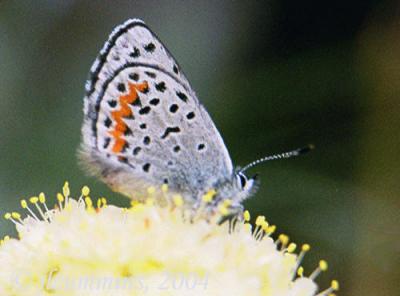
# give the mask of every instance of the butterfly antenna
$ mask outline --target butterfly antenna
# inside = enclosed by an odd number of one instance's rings
[[[314,145],[310,144],[310,145],[300,148],[291,151],[273,155],[267,156],[260,159],[254,161],[250,163],[240,170],[240,172],[244,172],[250,168],[262,163],[273,160],[284,159],[285,159],[301,155],[306,153],[314,149]]]

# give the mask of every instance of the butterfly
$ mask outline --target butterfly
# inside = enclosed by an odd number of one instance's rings
[[[257,184],[256,176],[248,178],[243,171],[260,162],[272,159],[289,157],[301,153],[300,149],[290,152],[264,158],[250,164],[242,169],[233,167],[232,161],[222,138],[209,115],[197,97],[177,62],[155,34],[140,19],[130,19],[113,30],[92,66],[85,86],[86,94],[84,100],[84,120],[82,128],[82,142],[79,155],[89,173],[98,177],[113,189],[134,199],[144,195],[149,186],[159,187],[167,183],[170,191],[182,194],[185,204],[195,207],[199,204],[202,196],[210,190],[215,190],[214,206],[226,199],[231,199],[231,209],[241,208],[241,202],[256,192]]]

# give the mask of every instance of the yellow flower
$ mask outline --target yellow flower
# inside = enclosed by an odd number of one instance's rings
[[[314,280],[319,273],[327,269],[326,261],[321,261],[318,268],[307,277],[300,265],[304,255],[309,249],[309,245],[302,245],[299,255],[295,253],[296,245],[285,235],[279,235],[275,241],[270,237],[276,227],[267,223],[264,217],[256,218],[254,230],[249,223],[251,215],[246,211],[243,215],[243,221],[238,220],[220,225],[216,223],[221,214],[206,219],[188,214],[182,205],[182,199],[176,195],[170,198],[167,206],[156,205],[150,197],[145,203],[135,203],[128,209],[108,205],[104,197],[92,202],[89,188],[84,187],[78,201],[69,197],[70,191],[67,183],[57,196],[58,204],[54,209],[47,208],[45,194],[21,201],[21,205],[28,214],[24,219],[18,212],[4,214],[5,218],[15,222],[20,239],[3,238],[0,248],[0,295],[186,295],[240,295],[303,296],[317,294],[317,286]],[[338,288],[338,283],[333,281],[332,286],[318,295],[328,295]],[[162,194],[167,195],[167,188],[162,188]],[[149,195],[154,194],[155,190],[149,189]]]

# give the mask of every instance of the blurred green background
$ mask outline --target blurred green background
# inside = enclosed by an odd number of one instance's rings
[[[127,199],[110,191],[102,184],[86,176],[77,165],[76,151],[79,144],[84,84],[90,66],[114,26],[131,17],[142,18],[155,31],[181,64],[199,97],[207,108],[224,138],[235,164],[243,165],[259,157],[313,143],[318,147],[313,153],[295,159],[268,163],[253,170],[260,173],[262,184],[257,195],[244,204],[254,215],[263,214],[283,232],[299,243],[308,242],[314,247],[305,260],[306,271],[311,272],[321,257],[329,261],[330,269],[317,280],[325,288],[331,278],[338,278],[342,288],[340,295],[400,295],[400,263],[400,136],[400,5],[399,1],[346,0],[328,1],[294,1],[289,0],[247,1],[6,1],[2,0],[0,6],[0,214],[19,208],[19,200],[45,191],[51,199],[60,190],[65,180],[69,180],[73,192],[78,193],[82,185],[87,184],[92,188],[93,196],[107,195],[113,203],[128,205]],[[2,220],[0,224],[0,235],[15,234],[12,224]]]

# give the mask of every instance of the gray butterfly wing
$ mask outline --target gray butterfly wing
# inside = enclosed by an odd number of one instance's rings
[[[220,135],[207,112],[198,100],[179,66],[168,51],[155,35],[142,21],[133,19],[126,22],[114,30],[91,68],[90,77],[86,85],[86,95],[84,101],[84,120],[82,131],[81,159],[91,173],[98,176],[115,190],[121,192],[134,198],[144,193],[148,186],[158,186],[167,182],[170,188],[187,196],[195,197],[214,186],[219,182],[223,182],[232,176],[233,170],[231,159]]]

